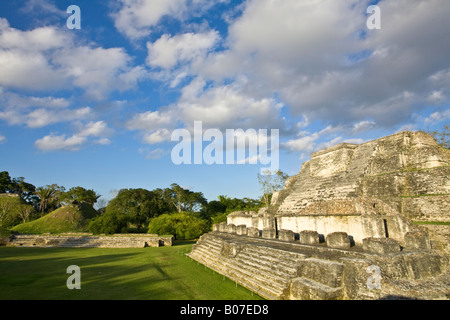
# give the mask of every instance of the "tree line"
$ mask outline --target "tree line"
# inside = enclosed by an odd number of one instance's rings
[[[119,191],[116,197],[109,202],[101,215],[91,221],[88,229],[95,234],[127,233],[133,225],[133,232],[145,232],[162,235],[172,234],[178,239],[194,239],[211,229],[212,224],[226,221],[226,215],[231,212],[239,210],[258,210],[262,204],[261,200],[245,198],[243,199],[231,198],[221,195],[217,200],[207,201],[202,192],[195,192],[184,188],[174,183],[168,188],[163,189],[159,188],[153,190],[139,189],[123,189]]]
[[[244,199],[233,198],[223,195],[219,196],[217,200],[207,201],[202,192],[196,192],[182,187],[174,182],[169,188],[149,190],[141,188],[119,190],[115,197],[102,207],[98,209],[99,214],[89,222],[88,231],[97,234],[108,234],[132,232],[146,232],[158,234],[172,234],[178,239],[193,239],[210,230],[213,224],[225,221],[228,214],[235,211],[257,211],[264,206],[268,206],[269,195],[265,193],[276,191],[280,184],[281,173],[277,173],[277,186],[270,186],[271,179],[261,176],[257,177],[263,188],[264,194],[260,199],[242,198]],[[25,181],[24,177],[12,178],[6,170],[0,173],[0,193],[13,194],[18,195],[21,204],[12,208],[9,201],[0,201],[0,227],[8,228],[18,224],[38,219],[62,206],[74,203],[87,203],[93,206],[101,196],[94,190],[81,187],[73,187],[66,191],[65,187],[55,184],[38,187]]]

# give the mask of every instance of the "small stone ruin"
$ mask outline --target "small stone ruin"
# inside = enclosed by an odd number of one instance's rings
[[[119,234],[115,235],[98,235],[74,233],[75,234],[65,234],[55,235],[51,234],[37,235],[25,235],[21,234],[13,235],[9,238],[7,244],[8,246],[25,247],[49,247],[72,248],[138,248],[151,247],[172,246],[173,242],[173,237],[171,236],[161,237],[157,235],[128,234],[124,235]]]

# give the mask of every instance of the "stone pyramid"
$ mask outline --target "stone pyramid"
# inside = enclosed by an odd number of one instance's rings
[[[359,145],[343,144],[314,153],[309,161],[304,163],[299,173],[287,181],[285,189],[273,195],[271,207],[257,212],[236,212],[229,215],[226,222],[213,226],[213,231],[202,236],[189,254],[191,258],[240,284],[267,299],[314,299],[450,299],[450,255],[439,249],[423,228],[414,224],[412,220],[450,221],[449,207],[450,197],[450,151],[439,146],[430,135],[420,132],[402,132]]]
[[[299,174],[288,179],[284,190],[274,194],[269,213],[258,212],[260,214],[240,212],[234,213],[229,216],[228,222],[237,225],[243,224],[261,229],[290,230],[297,234],[305,230],[313,230],[324,236],[330,233],[341,231],[346,232],[359,244],[366,237],[390,237],[402,242],[406,233],[415,229],[412,220],[450,221],[450,150],[443,148],[429,135],[423,132],[410,132],[406,131],[359,145],[344,143],[312,154],[311,159],[303,164]]]

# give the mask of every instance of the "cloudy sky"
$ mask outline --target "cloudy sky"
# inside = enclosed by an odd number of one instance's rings
[[[360,143],[405,130],[436,130],[450,123],[450,2],[446,0],[179,0],[21,0],[0,2],[0,171],[9,171],[12,177],[22,176],[37,186],[55,183],[66,187],[81,186],[93,189],[110,199],[110,190],[125,188],[163,188],[175,183],[202,193],[211,201],[221,194],[233,197],[257,197],[262,195],[256,178],[262,163],[231,165],[175,165],[170,157],[175,144],[170,138],[175,129],[193,129],[195,121],[202,121],[203,129],[216,129],[225,134],[227,129],[278,129],[280,134],[280,169],[291,175],[296,174],[312,152],[343,142]],[[69,29],[67,8],[74,3],[81,9],[81,29]],[[375,3],[381,10],[381,29],[369,29],[367,8]]]

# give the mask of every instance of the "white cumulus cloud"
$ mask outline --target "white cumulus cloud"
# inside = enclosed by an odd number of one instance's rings
[[[217,32],[213,31],[210,31],[206,33],[187,33],[171,37],[165,33],[162,37],[153,43],[149,42],[147,44],[148,52],[147,65],[154,67],[159,67],[169,69],[178,65],[176,64],[191,62],[197,59],[204,58],[210,49],[217,43],[219,36]]]
[[[40,139],[35,142],[35,147],[42,151],[55,151],[59,150],[64,151],[76,151],[80,149],[85,143],[87,139],[86,137],[82,137],[77,135],[72,135],[74,136],[68,138],[64,135],[58,135],[51,134]]]

